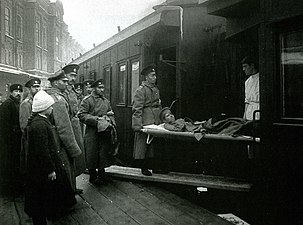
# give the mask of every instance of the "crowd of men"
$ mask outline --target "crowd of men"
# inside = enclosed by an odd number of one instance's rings
[[[51,189],[61,190],[64,186],[66,191],[61,191],[61,206],[63,205],[62,198],[67,198],[70,189],[74,196],[84,191],[76,187],[76,177],[88,169],[89,175],[89,182],[95,185],[101,185],[111,179],[106,176],[105,168],[114,164],[119,144],[114,113],[109,100],[104,95],[105,88],[103,80],[88,80],[81,83],[76,83],[79,66],[74,63],[66,66],[48,78],[51,86],[42,91],[41,80],[37,78],[30,79],[24,85],[18,84],[13,84],[9,87],[10,95],[0,106],[0,189],[8,190],[18,194],[25,192],[25,211],[32,217],[36,224],[47,224],[46,220],[48,209],[52,200],[46,200],[46,196],[50,197],[50,188],[56,180],[65,180],[64,184]],[[156,85],[156,68],[153,64],[143,69],[141,73],[145,79],[135,92],[133,106],[132,127],[135,132],[134,149],[134,158],[143,175],[152,176],[150,169],[152,166],[150,162],[154,155],[153,143],[146,143],[147,135],[141,132],[144,125],[160,123],[159,114],[162,109],[159,90]],[[74,203],[73,199],[69,198],[65,202]],[[160,170],[154,172],[165,173],[169,172]],[[47,199],[55,199],[59,194],[53,197]],[[48,167],[48,172],[43,173]]]
[[[50,96],[53,100],[51,113],[46,114],[54,128],[57,139],[57,156],[62,159],[60,162],[68,178],[69,184],[75,195],[84,192],[76,187],[76,178],[88,168],[90,175],[90,182],[95,185],[99,185],[108,181],[104,168],[111,165],[114,161],[114,150],[117,146],[118,140],[115,125],[114,113],[111,108],[109,100],[104,97],[104,84],[102,79],[96,80],[88,80],[82,83],[75,83],[79,66],[75,64],[71,64],[66,66],[48,78],[51,87],[46,89],[46,94]],[[35,114],[33,108],[33,102],[37,93],[42,89],[41,84],[41,80],[36,77],[27,81],[24,85],[20,84],[13,84],[9,86],[10,95],[0,106],[0,184],[1,191],[9,191],[15,194],[26,192],[26,180],[33,175],[27,173],[28,169],[27,161],[32,151],[28,146],[31,140],[28,140],[28,130],[29,122]],[[63,154],[68,158],[61,158]],[[41,148],[41,153],[45,150]],[[52,179],[56,176],[50,176]],[[36,160],[40,160],[39,156]],[[37,167],[37,170],[42,169]]]

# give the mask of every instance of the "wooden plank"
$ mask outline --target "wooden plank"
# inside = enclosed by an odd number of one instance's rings
[[[13,197],[9,197],[4,195],[0,195],[0,207],[6,204],[11,201],[13,201],[12,198]]]
[[[78,196],[77,197],[77,202],[78,202],[75,208],[75,211],[71,213],[71,217],[79,223],[77,224],[84,225],[105,225],[107,224],[94,210],[84,199]]]
[[[51,225],[80,225],[71,215],[67,215],[57,220],[53,221],[48,221],[48,224]]]
[[[146,185],[142,183],[136,183],[133,185],[135,185],[156,196],[162,201],[166,201],[167,203],[177,207],[185,213],[190,215],[195,218],[201,223],[199,224],[213,224],[211,225],[220,224],[230,224],[230,223],[217,216],[217,215],[193,203],[174,194],[161,188],[150,185]]]
[[[87,203],[89,203],[99,216],[101,216],[104,221],[108,224],[117,225],[121,224],[122,225],[138,225],[138,223],[117,207],[112,201],[101,194],[91,185],[89,184],[88,180],[88,176],[81,176],[77,178],[77,186],[82,189],[83,189],[84,193],[81,195]]]
[[[9,201],[0,206],[0,224],[6,225],[4,224],[15,225],[19,225],[19,219],[18,214],[15,208],[14,202],[13,201]]]
[[[106,168],[106,172],[110,175],[114,177],[118,177],[138,180],[147,181],[168,183],[177,184],[196,186],[201,186],[209,188],[225,190],[236,191],[241,191],[248,192],[252,185],[246,182],[237,179],[215,176],[211,176],[192,174],[181,173],[171,172],[168,174],[153,174],[153,176],[145,176],[141,174],[141,170],[137,168],[124,167],[116,166],[110,166],[112,167]]]
[[[32,225],[32,220],[24,211],[24,198],[23,196],[21,197],[15,198],[14,203],[15,203],[15,207],[19,218],[20,224],[21,225]]]
[[[166,225],[171,224],[151,211],[142,204],[138,202],[109,183],[108,185],[104,185],[99,187],[94,187],[97,191],[108,199],[119,208],[119,209],[125,213],[135,221],[139,224],[145,225],[164,224]],[[86,175],[81,175],[81,177],[84,177],[88,175]]]
[[[194,217],[181,210],[178,205],[172,205],[167,202],[166,199],[160,199],[155,195],[145,190],[145,188],[141,188],[129,182],[114,181],[113,184],[116,187],[121,191],[128,194],[128,196],[134,199],[140,203],[143,204],[153,212],[168,221],[172,224],[184,225],[195,224],[200,224],[200,221]],[[217,217],[215,215],[211,214],[213,217]],[[210,213],[206,216],[210,217]]]

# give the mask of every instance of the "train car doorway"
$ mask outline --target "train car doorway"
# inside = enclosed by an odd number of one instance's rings
[[[173,47],[165,48],[160,51],[157,64],[158,65],[158,69],[157,84],[159,88],[160,92],[162,105],[163,107],[170,106],[170,105],[176,98],[176,48],[175,46]]]

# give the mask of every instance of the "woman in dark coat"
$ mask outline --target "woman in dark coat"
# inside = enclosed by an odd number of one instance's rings
[[[35,96],[33,102],[33,114],[25,131],[27,134],[28,145],[26,190],[25,197],[25,212],[33,218],[33,224],[47,224],[46,218],[51,218],[59,216],[64,213],[74,205],[76,201],[72,187],[68,179],[67,172],[65,168],[65,163],[68,159],[65,151],[60,152],[60,147],[54,126],[50,123],[49,116],[52,112],[52,106],[54,102],[53,98],[44,91],[39,91]]]

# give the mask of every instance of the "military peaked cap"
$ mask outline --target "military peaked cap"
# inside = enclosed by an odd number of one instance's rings
[[[67,76],[66,75],[63,70],[61,70],[57,72],[52,76],[47,79],[51,82],[52,82],[56,80],[68,80]]]
[[[30,79],[30,80],[26,82],[25,87],[29,88],[35,86],[40,86],[41,82],[42,81],[38,78],[32,78],[34,79]]]
[[[78,83],[74,84],[74,86],[75,89],[81,88],[82,90],[83,86],[83,83]]]
[[[92,85],[95,81],[90,79],[89,79],[87,80],[86,80],[83,82],[84,86]]]
[[[10,87],[10,92],[13,92],[15,90],[20,90],[22,93],[23,89],[23,86],[20,84],[12,84]]]
[[[77,73],[79,69],[79,65],[75,64],[70,64],[68,65],[67,65],[61,69],[66,73],[64,74],[77,74]]]
[[[91,86],[92,87],[96,87],[100,85],[104,85],[104,83],[103,79],[98,79],[100,80],[96,80]]]
[[[147,75],[151,72],[156,72],[156,67],[153,63],[152,65],[149,65],[144,68],[141,72],[141,76],[142,75],[146,76]]]

